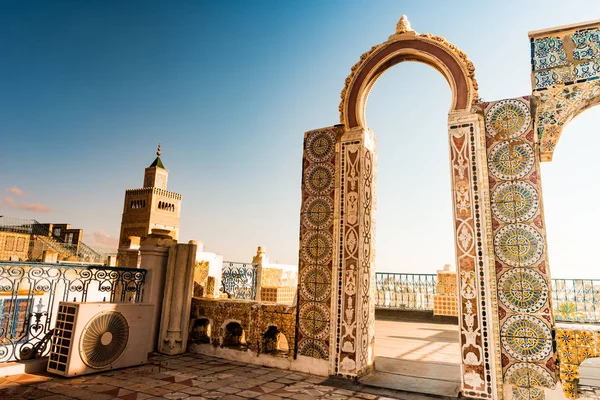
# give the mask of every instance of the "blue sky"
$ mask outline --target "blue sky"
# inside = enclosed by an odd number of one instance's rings
[[[181,240],[202,240],[207,249],[237,261],[249,261],[258,245],[265,246],[273,261],[297,263],[302,144],[303,132],[338,123],[339,94],[350,69],[362,53],[392,34],[400,14],[407,14],[415,31],[442,35],[465,51],[474,63],[482,97],[488,101],[531,93],[528,31],[600,18],[600,2],[594,1],[473,2],[395,1],[209,2],[101,1],[0,2],[0,128],[3,150],[0,159],[0,213],[48,222],[68,222],[85,230],[88,242],[109,243],[118,237],[124,190],[142,186],[143,169],[152,162],[157,141],[163,145],[163,161],[170,172],[169,189],[183,194]],[[426,65],[404,63],[387,72],[375,85],[367,106],[367,119],[379,142],[377,261],[379,271],[433,272],[446,263],[454,263],[446,122],[451,92],[441,75]],[[600,239],[597,182],[600,169],[594,162],[593,149],[600,145],[600,109],[590,109],[566,128],[552,163],[542,166],[552,276],[591,276],[595,266],[589,255]]]

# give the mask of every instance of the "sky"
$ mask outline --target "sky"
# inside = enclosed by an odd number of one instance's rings
[[[0,134],[2,146],[0,161],[0,214],[33,219],[43,222],[65,222],[84,230],[86,243],[112,247],[118,238],[125,190],[142,186],[144,169],[154,160],[157,142],[162,144],[162,159],[169,172],[169,189],[183,195],[180,241],[203,241],[206,250],[222,254],[227,260],[250,261],[258,246],[264,246],[273,262],[297,264],[303,132],[338,123],[339,94],[351,69],[362,53],[391,36],[400,15],[406,14],[417,32],[441,35],[465,51],[475,65],[480,95],[486,102],[531,94],[528,31],[600,18],[599,1],[569,1],[442,2],[438,1],[210,1],[56,1],[50,2],[0,1]],[[454,264],[448,149],[446,125],[451,93],[440,73],[423,64],[403,63],[386,72],[375,85],[367,103],[366,120],[378,139],[377,271],[433,273],[447,263]],[[600,107],[585,112],[566,127],[552,162],[541,166],[552,277],[600,277],[598,262],[592,251],[600,240],[600,215],[596,201],[600,194],[595,150],[600,146]]]

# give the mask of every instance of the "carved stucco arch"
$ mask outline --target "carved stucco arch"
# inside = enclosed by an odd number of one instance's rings
[[[332,315],[337,315],[336,322],[331,327],[332,373],[347,376],[361,376],[371,370],[374,359],[374,305],[370,288],[374,278],[373,257],[374,251],[373,230],[376,199],[376,138],[366,125],[365,108],[368,95],[375,82],[386,70],[403,61],[416,61],[432,66],[444,76],[451,88],[452,100],[448,116],[448,137],[450,149],[456,257],[461,356],[461,388],[464,396],[479,398],[495,398],[496,364],[497,355],[492,332],[494,315],[486,310],[490,303],[490,282],[495,280],[489,261],[486,236],[488,196],[485,186],[480,184],[487,175],[487,164],[482,146],[486,146],[481,116],[472,108],[478,99],[478,85],[474,75],[474,66],[465,53],[441,37],[428,34],[418,34],[412,29],[404,15],[396,26],[396,33],[361,56],[359,62],[353,66],[341,94],[342,101],[339,107],[342,132],[337,132],[339,155],[336,164],[338,193],[335,213],[339,228],[335,227],[333,243],[339,243],[339,254],[333,254],[334,263],[333,276],[339,278],[332,288],[341,297],[332,308]]]
[[[465,53],[442,37],[429,34],[418,34],[409,27],[407,19],[402,19],[398,24],[396,33],[385,42],[372,48],[361,56],[359,62],[352,67],[350,75],[346,78],[344,87],[341,93],[341,102],[339,106],[340,116],[340,122],[349,130],[359,127],[366,128],[365,113],[366,102],[370,91],[377,79],[387,70],[398,63],[406,61],[414,61],[424,63],[431,66],[440,72],[449,83],[452,93],[452,102],[450,111],[470,111],[472,105],[478,100],[478,85],[474,75],[474,66]]]

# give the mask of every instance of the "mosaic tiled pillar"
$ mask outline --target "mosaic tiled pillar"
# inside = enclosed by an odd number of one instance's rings
[[[297,349],[297,355],[329,361],[332,343],[335,333],[332,327],[332,310],[334,306],[332,288],[334,242],[335,205],[336,191],[336,162],[337,158],[336,143],[344,127],[330,127],[312,131],[306,133],[304,139],[300,236],[299,278]]]
[[[455,241],[459,294],[459,314],[461,357],[461,385],[463,397],[495,399],[494,352],[492,342],[492,323],[489,287],[492,280],[486,258],[485,206],[485,186],[482,182],[486,175],[483,133],[481,132],[479,116],[475,114],[458,112],[449,114],[449,133],[453,202],[453,211],[455,219]]]
[[[551,284],[547,262],[544,219],[541,198],[540,171],[529,98],[523,97],[484,104],[492,217],[492,228],[498,300],[497,308],[500,328],[501,358],[505,399],[544,399],[544,388],[553,388],[555,384],[555,373],[553,343],[554,322],[550,300]]]
[[[339,214],[336,249],[337,266],[335,275],[338,300],[336,313],[337,317],[335,347],[334,373],[348,377],[359,376],[369,372],[374,360],[374,286],[373,249],[374,229],[373,224],[374,200],[375,140],[371,131],[359,129],[345,133],[340,145],[340,168],[339,181],[340,195],[338,199]]]

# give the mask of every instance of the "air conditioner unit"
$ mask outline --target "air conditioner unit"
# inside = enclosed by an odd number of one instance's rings
[[[93,373],[136,365],[143,364],[147,362],[148,346],[147,340],[150,336],[154,305],[150,304],[116,303],[92,302],[87,303],[73,302],[60,302],[58,310],[47,371],[68,377]]]

